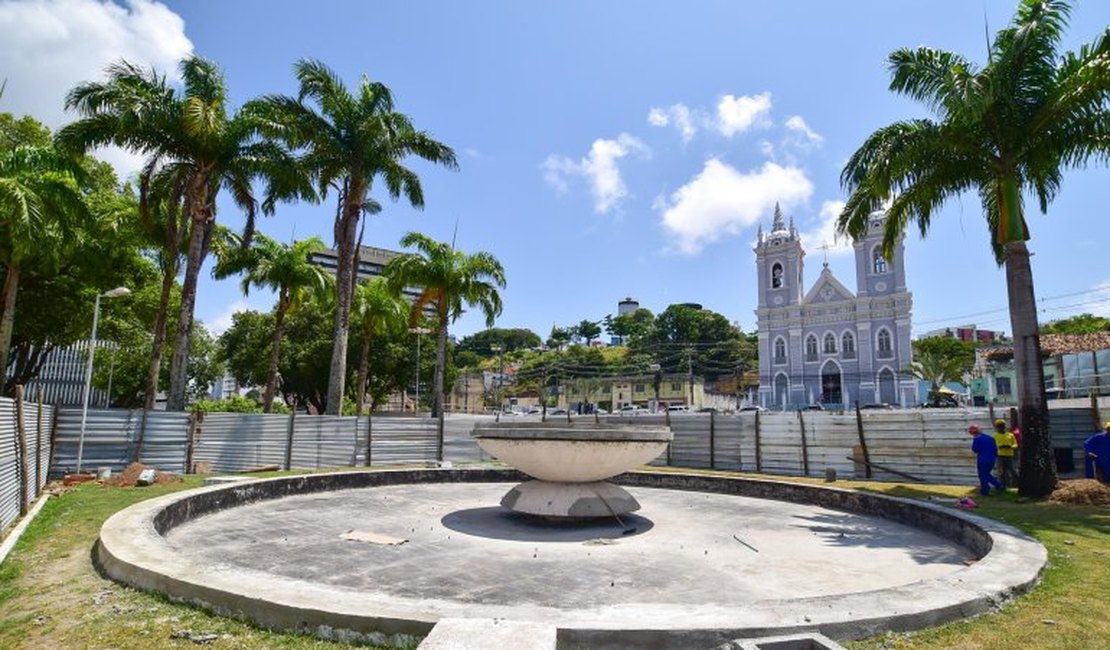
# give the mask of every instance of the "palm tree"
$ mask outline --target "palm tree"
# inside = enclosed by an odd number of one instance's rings
[[[344,389],[351,305],[356,275],[356,235],[362,215],[376,212],[380,206],[369,197],[374,180],[381,178],[391,198],[396,200],[403,194],[413,207],[422,208],[424,204],[423,190],[418,175],[403,164],[408,157],[413,156],[454,169],[457,165],[454,151],[424,132],[416,130],[407,116],[394,110],[393,96],[387,86],[363,77],[356,92],[352,94],[332,69],[317,61],[301,60],[293,66],[300,85],[298,97],[268,96],[250,105],[250,110],[266,123],[266,132],[285,141],[290,147],[304,152],[303,162],[314,176],[319,193],[323,196],[330,190],[338,191],[338,203],[334,223],[334,234],[337,250],[337,307],[333,331],[333,347],[326,410],[328,414],[340,414]],[[316,106],[305,104],[308,99]]]
[[[274,309],[275,319],[271,342],[270,359],[266,385],[263,394],[263,413],[270,413],[276,391],[281,342],[284,334],[285,316],[308,295],[323,297],[331,283],[331,276],[320,266],[310,261],[309,256],[327,248],[317,236],[288,245],[275,241],[260,233],[255,235],[249,247],[244,247],[243,237],[220,227],[214,243],[218,261],[213,270],[213,276],[219,279],[242,273],[241,290],[247,296],[251,286],[270,289],[277,293],[277,302]]]
[[[360,343],[359,363],[357,372],[355,405],[356,415],[361,415],[365,401],[369,372],[369,354],[374,338],[381,335],[398,329],[404,325],[407,303],[401,295],[388,286],[387,280],[383,276],[365,279],[356,286],[352,308],[353,326]]]
[[[209,250],[216,219],[217,194],[225,188],[246,217],[244,241],[250,242],[257,212],[271,213],[277,200],[302,197],[313,196],[293,157],[275,143],[258,137],[255,123],[243,112],[228,115],[227,91],[222,72],[211,62],[198,56],[181,61],[182,91],[172,88],[163,76],[122,61],[106,68],[107,80],[80,84],[69,92],[65,105],[84,117],[61,129],[56,139],[64,146],[80,152],[111,143],[147,157],[140,181],[140,202],[150,201],[151,177],[168,165],[177,180],[189,234],[179,316],[171,361],[167,410],[184,410],[186,396],[187,364],[199,272]],[[266,199],[259,204],[251,183],[260,179],[267,183]]]
[[[21,145],[0,152],[0,262],[4,267],[5,274],[0,300],[0,378],[6,371],[9,361],[17,295],[22,266],[33,257],[38,264],[50,265],[59,259],[58,252],[64,248],[77,220],[88,219],[88,210],[78,185],[85,174],[76,158],[61,154],[52,146]]]
[[[1105,162],[1110,151],[1110,29],[1093,43],[1059,56],[1057,50],[1070,14],[1069,3],[1057,0],[1022,0],[1012,24],[998,33],[990,45],[988,62],[981,67],[955,53],[925,48],[897,50],[890,55],[891,90],[927,104],[937,118],[900,121],[875,131],[850,158],[840,178],[850,195],[837,223],[840,231],[858,238],[868,230],[873,213],[885,207],[884,248],[888,254],[911,221],[925,234],[934,214],[946,201],[977,190],[990,231],[996,258],[1006,269],[1023,439],[1020,493],[1040,497],[1054,489],[1056,477],[1049,435],[1033,281],[1026,240],[1030,239],[1023,211],[1023,192],[1031,192],[1043,213],[1060,188],[1063,169],[1083,166],[1090,160]]]
[[[960,360],[931,350],[917,353],[914,358],[903,371],[904,374],[930,383],[929,399],[936,405],[939,401],[941,385],[948,382],[963,380],[964,371]]]
[[[502,311],[502,301],[497,289],[504,289],[506,282],[503,268],[499,261],[487,252],[469,254],[456,250],[452,244],[437,242],[423,234],[409,232],[400,241],[404,248],[414,247],[420,252],[403,254],[387,263],[385,274],[391,287],[398,292],[405,287],[417,287],[422,291],[411,307],[409,323],[416,324],[424,318],[426,308],[434,309],[434,323],[436,327],[436,358],[432,415],[440,419],[440,434],[439,454],[442,461],[442,423],[448,325],[459,317],[467,306],[477,305],[485,315],[487,327],[492,327],[495,319]]]

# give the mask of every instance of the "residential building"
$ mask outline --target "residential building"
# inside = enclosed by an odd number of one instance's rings
[[[607,405],[614,411],[626,405],[634,405],[649,409],[656,405],[655,374],[650,374],[590,379],[588,383],[571,380],[566,383],[559,395],[558,404],[561,408],[574,409],[580,404],[598,404]],[[658,398],[658,407],[683,405],[694,409],[701,408],[705,402],[705,388],[703,377],[668,373],[661,376]]]
[[[382,275],[385,267],[391,260],[403,254],[401,252],[368,246],[359,246],[357,276],[360,281],[365,279]],[[336,249],[330,249],[310,254],[309,258],[310,261],[324,268],[333,275],[337,274],[338,262],[338,253]],[[414,302],[421,294],[421,288],[406,287],[402,293],[410,302]],[[434,314],[435,305],[430,302],[425,308],[425,313],[430,316]]]
[[[994,345],[1003,343],[1007,340],[1003,331],[984,330],[977,328],[975,324],[966,325],[936,329],[924,333],[918,338],[949,338],[981,345]]]
[[[1040,337],[1046,392],[1049,399],[1062,398],[1082,398],[1091,395],[1110,395],[1110,331],[1084,334],[1047,334]],[[979,406],[989,403],[1007,405],[1016,403],[1017,381],[1013,360],[1013,347],[1006,345],[979,348],[971,385],[972,401]]]
[[[804,293],[804,248],[792,218],[788,228],[777,204],[770,233],[764,233],[761,226],[755,248],[758,289],[757,321],[760,371],[759,403],[766,408],[799,408],[814,404],[841,407],[854,403],[881,403],[908,406],[915,402],[916,382],[900,372],[913,359],[910,343],[912,298],[905,281],[903,240],[896,242],[891,260],[887,261],[882,248],[884,217],[878,213],[871,217],[866,234],[854,244],[857,294],[846,288],[825,264],[815,284]]]

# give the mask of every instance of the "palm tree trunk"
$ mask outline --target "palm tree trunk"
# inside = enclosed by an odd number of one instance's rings
[[[0,302],[0,342],[0,377],[4,378],[4,393],[8,394],[7,388],[6,375],[10,357],[11,340],[14,327],[14,314],[19,282],[20,270],[18,264],[12,264],[7,267]]]
[[[328,388],[325,413],[331,415],[337,415],[341,413],[344,389],[353,283],[357,253],[355,239],[362,204],[365,199],[366,188],[363,184],[352,180],[352,184],[344,194],[345,201],[342,218],[335,230],[337,242],[337,272],[336,276],[337,304],[333,330],[333,350],[329,373]]]
[[[371,335],[368,333],[362,337],[357,378],[356,383],[357,388],[356,403],[356,416],[361,416],[365,400],[366,390],[368,381],[369,359],[369,353],[371,342]]]
[[[263,413],[271,413],[275,394],[280,356],[280,346],[283,336],[285,315],[289,305],[288,290],[283,288],[280,293],[275,315],[275,324],[271,346],[271,357],[268,372],[267,382],[263,396]]]
[[[153,341],[150,362],[144,392],[144,410],[152,410],[155,402],[167,330],[167,321],[169,305],[177,270],[176,257],[176,252],[172,252],[173,257],[166,269],[162,285],[158,310],[153,330]]]
[[[1040,348],[1035,296],[1029,251],[1023,240],[1005,244],[1005,266],[1013,339],[1014,359],[1022,438],[1021,463],[1019,479],[1019,494],[1030,497],[1042,497],[1052,492],[1057,482],[1053,448],[1047,425],[1047,404],[1044,389],[1044,374]]]
[[[169,393],[167,399],[166,411],[181,411],[185,410],[188,362],[199,271],[207,252],[206,248],[213,219],[212,210],[208,205],[207,179],[204,174],[197,173],[191,181],[186,202],[192,225],[190,236],[185,275],[183,281],[180,310],[173,352],[171,357]]]

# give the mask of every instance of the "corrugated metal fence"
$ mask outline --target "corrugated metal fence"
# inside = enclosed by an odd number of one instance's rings
[[[744,413],[730,415],[708,414],[671,414],[670,421],[674,439],[667,453],[652,464],[694,468],[736,470],[799,476],[823,476],[828,468],[835,470],[839,476],[863,478],[869,476],[881,480],[905,480],[912,477],[930,483],[976,483],[976,470],[966,429],[972,422],[990,431],[991,412],[986,409],[964,410],[937,409],[933,410],[884,410],[838,413],[812,411]],[[1097,431],[1098,413],[1086,408],[1050,410],[1049,429],[1059,456],[1080,467],[1082,441]],[[626,418],[610,417],[609,422],[664,424],[663,415]]]
[[[89,409],[86,420],[82,460],[83,469],[108,467],[117,473],[135,459],[164,471],[182,472],[205,467],[213,471],[231,472],[272,465],[289,469],[308,469],[427,462],[437,460],[437,423],[434,419],[397,416],[362,417],[224,413],[193,414],[176,412],[105,409]],[[81,435],[81,409],[62,408],[59,415],[53,471],[56,476],[75,470]]]
[[[54,409],[39,402],[35,403],[4,398],[0,398],[0,537],[29,507],[40,496],[49,469]]]

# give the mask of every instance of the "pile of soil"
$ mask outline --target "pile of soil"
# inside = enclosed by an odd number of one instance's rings
[[[1049,498],[1050,502],[1077,505],[1110,505],[1110,487],[1092,479],[1062,480]]]
[[[105,485],[116,487],[135,487],[140,474],[147,468],[141,463],[136,462],[130,464],[123,472],[101,482]],[[156,471],[154,484],[163,484],[177,482],[183,480],[177,475],[160,471]]]

